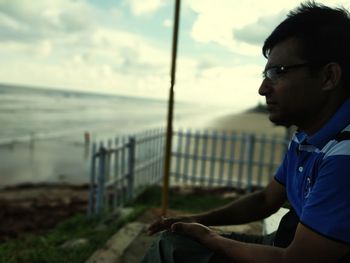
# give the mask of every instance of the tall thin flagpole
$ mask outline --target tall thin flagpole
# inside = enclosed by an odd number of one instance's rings
[[[168,107],[167,125],[166,136],[165,154],[164,163],[163,179],[162,200],[162,215],[165,216],[167,212],[168,204],[169,179],[170,174],[171,160],[172,131],[173,114],[174,102],[174,86],[175,82],[176,62],[177,49],[178,35],[179,22],[180,4],[180,0],[176,0],[175,5],[174,25],[173,30],[172,56],[171,71],[171,84],[169,96]]]

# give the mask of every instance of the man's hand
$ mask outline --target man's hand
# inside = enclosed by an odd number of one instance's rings
[[[148,229],[147,232],[148,235],[152,235],[158,232],[165,230],[170,230],[171,226],[176,223],[180,222],[189,223],[195,222],[195,220],[191,217],[187,216],[183,216],[181,217],[176,217],[168,218],[162,217],[158,220],[151,224]]]
[[[198,223],[184,223],[180,222],[178,223],[174,223],[171,227],[171,231],[177,233],[189,236],[206,246],[210,248],[211,248],[213,244],[212,243],[213,239],[219,236],[219,234],[206,226],[203,225]]]

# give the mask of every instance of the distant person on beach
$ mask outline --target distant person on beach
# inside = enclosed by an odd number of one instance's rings
[[[267,60],[263,75],[263,80],[259,90],[260,95],[265,96],[270,120],[275,124],[287,126],[295,125],[298,129],[292,139],[284,159],[273,179],[265,189],[247,195],[222,208],[196,215],[171,218],[163,218],[151,225],[148,230],[150,235],[165,230],[156,239],[144,257],[142,263],[153,263],[262,262],[299,262],[350,262],[350,25],[350,13],[343,8],[332,8],[313,2],[306,2],[290,12],[287,18],[279,24],[265,41],[262,51]],[[292,208],[282,219],[277,232],[266,236],[254,236],[234,233],[222,236],[212,230],[208,226],[244,224],[265,218],[277,211],[287,200]]]

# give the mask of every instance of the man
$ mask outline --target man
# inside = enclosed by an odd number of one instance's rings
[[[350,262],[350,154],[350,14],[344,9],[334,9],[312,2],[307,2],[289,13],[288,17],[278,26],[266,40],[263,47],[263,53],[267,60],[259,93],[265,97],[270,120],[276,124],[285,126],[296,125],[298,130],[291,141],[286,155],[272,182],[263,190],[246,196],[222,208],[202,214],[184,217],[161,219],[149,227],[149,235],[167,229],[154,243],[144,258],[143,262],[263,262]],[[230,236],[221,236],[207,227],[213,225],[241,224],[265,218],[279,209],[288,200],[293,210],[281,222],[277,235],[255,238],[234,234]]]

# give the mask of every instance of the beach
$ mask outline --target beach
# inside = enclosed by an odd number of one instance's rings
[[[264,113],[259,113],[244,111],[245,112],[224,115],[216,118],[207,123],[207,128],[224,131],[234,131],[250,133],[263,134],[270,135],[285,136],[286,132],[286,128],[281,126],[276,126],[268,119],[268,115]]]
[[[4,240],[11,237],[15,237],[22,232],[37,232],[53,226],[58,222],[73,215],[75,212],[86,212],[88,186],[90,171],[90,158],[91,142],[86,144],[83,132],[80,137],[63,136],[56,138],[33,140],[3,144],[0,147],[1,164],[0,169],[2,190],[0,190],[0,202],[3,208],[0,216],[6,224],[2,224],[5,228],[1,230],[0,237]],[[209,118],[202,122],[197,121],[195,126],[179,125],[194,130],[203,130],[227,132],[235,131],[240,132],[274,134],[284,137],[285,129],[280,127],[274,127],[269,121],[266,114],[247,112],[219,115],[217,117]],[[23,217],[34,220],[22,220]]]
[[[89,177],[90,179],[91,150],[93,143],[99,144],[117,138],[166,126],[166,102],[144,99],[74,93],[63,91],[52,91],[0,86],[0,120],[2,124],[0,131],[0,202],[3,208],[0,217],[4,223],[0,233],[2,240],[10,237],[14,237],[23,232],[40,232],[44,228],[49,228],[75,213],[86,211]],[[234,108],[209,107],[182,103],[176,105],[174,119],[174,131],[184,130],[215,132],[220,134],[245,133],[263,134],[284,137],[286,129],[272,125],[265,114],[246,111],[239,112]],[[191,171],[194,165],[189,163],[188,167]],[[235,174],[239,166],[232,170]],[[208,172],[211,165],[207,162]],[[220,145],[216,152],[221,152]],[[176,139],[173,144],[176,148]]]

